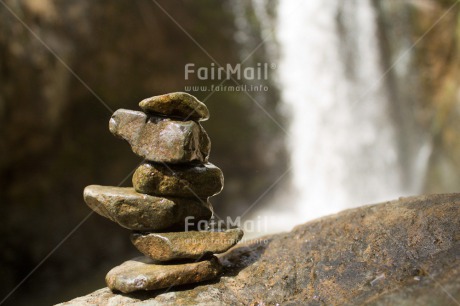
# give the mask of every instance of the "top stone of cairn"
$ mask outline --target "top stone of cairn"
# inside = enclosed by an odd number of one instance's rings
[[[175,92],[162,95],[150,97],[143,100],[139,103],[140,108],[146,112],[170,117],[174,117],[186,120],[203,121],[209,119],[209,111],[204,103],[200,102],[196,97],[184,92]]]

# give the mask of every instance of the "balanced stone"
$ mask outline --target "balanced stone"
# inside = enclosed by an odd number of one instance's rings
[[[209,119],[209,112],[205,104],[201,102],[195,97],[187,93],[181,92],[176,92],[152,97],[145,99],[138,104],[145,111],[151,113],[163,115],[169,117],[175,117],[187,120],[192,120],[203,121]]]
[[[117,110],[110,119],[109,126],[111,133],[123,139],[129,143],[133,152],[144,159],[133,175],[133,187],[119,187],[92,185],[86,187],[84,191],[84,199],[88,206],[97,213],[132,231],[131,240],[135,247],[146,256],[132,259],[112,269],[106,276],[106,283],[111,290],[126,293],[142,290],[153,290],[194,283],[212,279],[219,275],[222,269],[220,262],[213,254],[224,253],[241,240],[244,231],[237,229],[228,229],[221,231],[197,231],[204,220],[208,222],[212,216],[212,206],[207,199],[223,190],[223,172],[212,164],[207,162],[210,151],[210,139],[199,122],[209,118],[209,112],[206,106],[194,97],[186,93],[177,92],[145,99],[139,104],[144,112],[122,109]]]
[[[180,121],[154,116],[149,116],[142,112],[123,109],[119,109],[112,116],[109,123],[109,129],[115,135],[127,141],[130,145],[134,153],[152,162],[180,163],[184,163],[193,161],[206,162],[210,151],[210,141],[208,136],[200,124],[194,121]]]
[[[165,196],[190,197],[195,197],[206,198],[214,195],[220,192],[223,186],[223,175],[221,170],[217,167],[210,163],[189,166],[175,165],[167,165],[152,163],[144,163],[136,169],[132,179],[133,185],[137,192],[154,195]]]
[[[140,290],[150,290],[173,287],[179,285],[201,282],[207,280],[212,279],[219,275],[221,271],[221,266],[218,260],[214,257],[208,260],[189,263],[162,265],[156,265],[152,259],[145,257],[138,257],[125,262],[109,271],[106,277],[106,282],[109,288],[116,291],[120,291],[124,293],[128,293]]]
[[[97,213],[117,223],[123,227],[133,230],[144,231],[154,231],[183,227],[185,224],[185,219],[190,216],[195,220],[209,220],[212,214],[209,203],[203,202],[199,199],[185,198],[171,198],[157,197],[138,193],[132,188],[91,185],[84,188],[84,199],[88,206]]]
[[[226,230],[222,232],[198,231],[181,232],[159,233],[139,234],[135,233],[131,235],[131,240],[138,250],[148,257],[158,261],[166,261],[180,259],[199,259],[212,254],[224,253],[242,239],[243,231],[239,228]]]

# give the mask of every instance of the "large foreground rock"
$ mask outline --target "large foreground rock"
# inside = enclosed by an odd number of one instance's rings
[[[123,295],[114,294],[105,288],[62,305],[193,305],[200,303],[204,305],[238,304],[247,305],[325,305],[457,305],[460,298],[460,194],[415,197],[349,210],[296,227],[292,232],[267,237],[263,240],[247,243],[235,248],[219,257],[225,269],[220,280],[170,291],[161,290],[139,294]]]

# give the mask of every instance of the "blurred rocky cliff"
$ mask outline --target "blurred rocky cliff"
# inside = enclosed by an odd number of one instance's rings
[[[427,0],[401,1],[393,0],[391,1],[373,1],[379,12],[379,21],[381,46],[387,62],[383,63],[388,69],[386,80],[388,91],[392,96],[395,122],[403,127],[404,141],[410,143],[413,139],[416,129],[429,139],[431,152],[425,175],[425,193],[449,192],[458,191],[460,184],[460,125],[459,121],[460,111],[460,8],[456,0],[431,1]],[[413,126],[409,121],[414,118]],[[410,154],[405,158],[414,158]]]
[[[137,253],[127,238],[128,233],[109,221],[94,215],[85,220],[90,211],[81,199],[84,186],[94,183],[109,185],[128,185],[131,173],[140,161],[132,156],[128,145],[113,137],[108,130],[108,121],[113,111],[119,108],[136,109],[139,100],[153,95],[183,90],[190,85],[214,85],[219,82],[184,78],[184,65],[189,63],[208,68],[215,59],[221,65],[238,63],[248,57],[247,66],[269,61],[267,54],[273,51],[264,41],[252,2],[239,1],[185,0],[123,1],[5,0],[0,3],[0,203],[0,301],[33,270],[31,275],[5,303],[9,305],[30,305],[29,298],[37,305],[47,305],[83,294],[103,286],[103,278],[108,269]],[[415,43],[404,69],[392,69],[386,76],[388,91],[393,95],[395,123],[403,127],[405,141],[411,141],[414,130],[430,139],[432,149],[425,186],[425,192],[457,191],[460,183],[460,13],[455,0],[373,0],[379,12],[379,36],[387,68]],[[264,83],[270,90],[257,93],[225,92],[190,92],[206,103],[211,113],[211,119],[203,124],[213,140],[210,160],[224,170],[225,190],[212,203],[220,216],[240,214],[263,194],[287,167],[283,132],[270,116],[283,126],[287,121],[279,113],[279,93],[272,78]],[[59,247],[59,243],[83,220],[81,226]],[[277,1],[268,1],[272,14]],[[58,245],[57,251],[46,257]],[[223,85],[237,85],[229,81]],[[43,264],[33,271],[44,258]]]

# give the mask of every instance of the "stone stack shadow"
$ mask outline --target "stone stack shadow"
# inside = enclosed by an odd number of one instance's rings
[[[125,262],[109,271],[106,277],[107,284],[110,289],[127,293],[139,290],[153,290],[209,280],[218,276],[222,270],[218,260],[213,254],[223,253],[237,243],[243,236],[243,231],[237,228],[233,229],[212,228],[213,210],[208,198],[223,190],[223,175],[220,169],[208,162],[211,144],[207,134],[199,122],[209,119],[209,112],[206,106],[192,95],[178,92],[148,98],[138,103],[143,111],[137,111],[122,109],[117,110],[110,119],[109,128],[112,133],[128,142],[133,152],[144,159],[133,175],[133,188],[92,185],[86,187],[84,191],[84,199],[88,206],[97,213],[132,231],[131,240],[135,247],[145,255]],[[205,231],[199,231],[199,224],[207,224]]]

